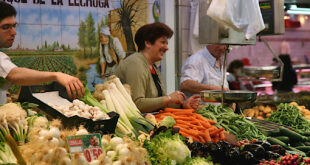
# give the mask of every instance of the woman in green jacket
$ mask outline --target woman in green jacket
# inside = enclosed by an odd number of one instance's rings
[[[162,109],[166,107],[187,108],[191,108],[196,109],[200,101],[200,96],[193,96],[186,100],[186,97],[183,92],[177,91],[174,92],[169,95],[166,95],[161,78],[160,73],[156,65],[156,62],[161,61],[165,53],[168,49],[168,39],[173,35],[173,31],[166,25],[162,23],[154,23],[150,24],[147,24],[138,29],[135,36],[135,41],[138,47],[138,52],[133,54],[129,56],[116,68],[115,73],[120,79],[124,83],[131,85],[131,93],[133,100],[141,112],[151,112]]]

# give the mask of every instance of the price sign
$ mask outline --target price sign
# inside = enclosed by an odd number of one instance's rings
[[[87,161],[90,162],[93,160],[97,159],[103,151],[102,148],[101,142],[101,138],[100,134],[87,134],[89,135],[84,135],[68,136],[67,138],[67,142],[70,153],[72,155],[77,152],[84,153],[84,155]]]

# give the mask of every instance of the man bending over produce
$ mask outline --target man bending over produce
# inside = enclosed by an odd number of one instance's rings
[[[46,72],[38,71],[30,69],[18,67],[14,64],[13,64],[8,56],[2,52],[0,52],[0,104],[6,103],[6,91],[10,86],[11,84],[24,85],[34,85],[52,81],[57,81],[66,88],[69,97],[73,98],[82,97],[85,93],[83,85],[79,79],[63,73],[59,72]],[[14,41],[16,34],[16,29],[17,23],[15,18],[16,16],[16,11],[14,7],[6,3],[1,1],[0,4],[0,48],[7,48],[11,47]]]

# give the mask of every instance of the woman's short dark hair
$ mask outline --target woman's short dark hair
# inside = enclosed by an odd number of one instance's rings
[[[14,7],[11,5],[5,2],[1,1],[0,2],[0,22],[4,19],[11,16],[16,16],[16,12],[17,13]]]
[[[241,60],[235,60],[231,62],[227,70],[229,73],[233,73],[234,68],[235,69],[242,68],[244,65]]]
[[[157,23],[148,24],[144,25],[138,29],[135,35],[135,43],[136,43],[138,47],[138,51],[140,51],[144,49],[145,47],[145,41],[149,41],[152,44],[154,44],[157,39],[164,36],[168,38],[171,38],[173,34],[173,31],[165,24],[157,22]]]

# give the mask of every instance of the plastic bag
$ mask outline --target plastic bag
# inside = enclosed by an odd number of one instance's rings
[[[262,16],[260,9],[258,0],[213,0],[210,5],[207,11],[207,15],[209,16],[216,21],[221,24],[223,24],[237,31],[246,33],[245,34],[245,38],[248,39],[255,35],[259,32],[265,28],[264,22]]]

